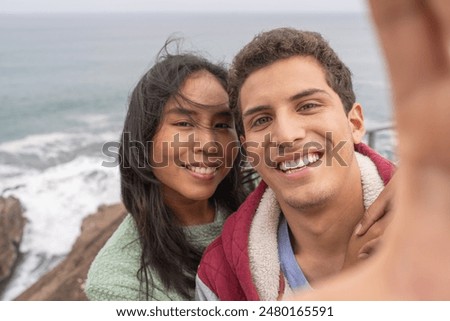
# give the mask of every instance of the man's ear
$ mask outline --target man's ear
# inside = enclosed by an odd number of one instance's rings
[[[352,132],[353,141],[356,145],[357,144],[361,142],[365,134],[364,118],[363,114],[363,110],[362,106],[358,103],[354,103],[351,110],[349,111],[347,116],[349,121]]]

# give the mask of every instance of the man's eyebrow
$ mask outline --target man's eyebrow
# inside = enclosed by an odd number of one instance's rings
[[[256,106],[249,109],[244,112],[242,117],[244,118],[250,116],[259,112],[264,111],[271,109],[271,107],[266,105],[259,105],[261,106]]]
[[[309,96],[317,93],[324,94],[328,96],[330,96],[330,94],[326,91],[322,89],[314,88],[310,88],[312,89],[307,89],[300,92],[294,95],[289,98],[289,101],[293,101]]]
[[[294,101],[317,93],[324,94],[328,96],[330,96],[330,94],[326,91],[322,89],[314,88],[310,88],[312,89],[307,89],[300,92],[294,95],[289,98],[289,101]],[[244,112],[242,116],[244,118],[252,115],[262,111],[266,111],[270,109],[271,109],[271,107],[267,105],[259,105],[261,106],[256,106],[249,109]]]

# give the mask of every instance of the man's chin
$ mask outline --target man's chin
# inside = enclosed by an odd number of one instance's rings
[[[323,194],[307,195],[307,193],[303,193],[303,195],[288,195],[284,196],[284,203],[288,206],[296,210],[301,211],[310,211],[320,209],[324,207],[327,203],[328,197]]]

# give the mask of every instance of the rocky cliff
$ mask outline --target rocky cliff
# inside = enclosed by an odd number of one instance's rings
[[[22,237],[24,228],[26,221],[23,215],[23,210],[19,200],[13,197],[3,198],[5,197],[0,197],[0,291],[3,289],[10,277],[19,257],[19,247]]]
[[[57,266],[14,300],[87,300],[83,289],[89,267],[96,255],[124,218],[126,211],[122,204],[116,204],[118,205],[104,206],[99,207],[98,212],[87,217],[83,221],[80,234],[67,257]]]

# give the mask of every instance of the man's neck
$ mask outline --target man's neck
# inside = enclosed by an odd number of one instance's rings
[[[291,234],[291,241],[296,258],[309,282],[312,283],[322,278],[333,274],[341,270],[343,265],[347,248],[348,242],[353,232],[355,226],[360,219],[364,212],[363,193],[359,168],[356,166],[351,172],[346,186],[341,189],[339,194],[336,195],[320,208],[305,210],[300,210],[287,207],[280,203],[280,205],[288,223]]]

